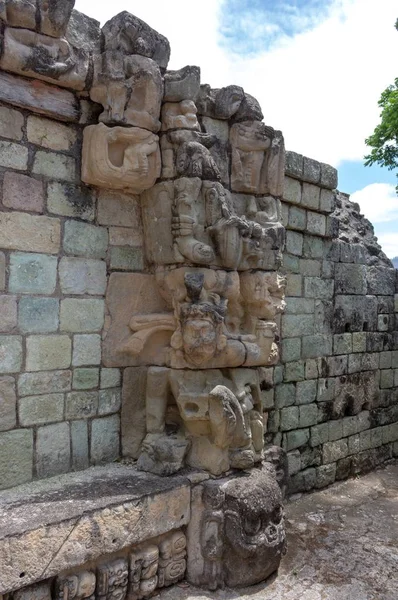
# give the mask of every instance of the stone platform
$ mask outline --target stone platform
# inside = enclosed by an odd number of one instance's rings
[[[83,472],[64,475],[22,486],[0,493],[0,594],[47,579],[63,571],[77,567],[107,555],[113,555],[151,538],[176,530],[188,523],[190,518],[190,483],[185,477],[162,478],[137,472],[133,467],[115,464],[102,467],[94,467]]]
[[[398,461],[384,469],[334,485],[325,490],[291,499],[286,505],[288,550],[282,561],[277,577],[267,583],[240,590],[226,590],[207,593],[182,583],[169,590],[160,592],[159,600],[234,600],[238,598],[254,600],[398,600]]]

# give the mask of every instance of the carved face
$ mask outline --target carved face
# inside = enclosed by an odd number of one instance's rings
[[[208,361],[215,355],[217,348],[217,343],[218,333],[215,324],[208,320],[196,318],[187,320],[183,325],[182,330],[182,335],[183,347],[187,360],[196,365],[200,365]]]

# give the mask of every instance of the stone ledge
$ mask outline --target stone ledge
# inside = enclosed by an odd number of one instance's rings
[[[164,478],[139,472],[135,468],[117,464],[95,467],[79,473],[72,473],[17,487],[0,493],[0,563],[2,567],[0,575],[0,594],[46,579],[68,569],[79,566],[105,555],[114,553],[187,524],[190,518],[190,485],[188,479],[179,476]]]

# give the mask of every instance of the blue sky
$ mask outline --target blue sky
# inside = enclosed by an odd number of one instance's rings
[[[169,68],[179,68],[187,64],[200,65],[202,74],[202,82],[217,87],[236,83],[260,100],[266,123],[283,131],[287,148],[335,166],[339,169],[339,189],[352,194],[352,199],[360,204],[362,210],[373,223],[380,242],[389,256],[398,256],[398,202],[394,192],[395,174],[377,167],[365,168],[362,159],[367,150],[363,140],[371,134],[379,119],[378,101],[380,94],[397,76],[398,34],[394,27],[398,12],[397,0],[203,0],[198,4],[188,5],[186,0],[145,0],[114,0],[110,3],[103,0],[77,0],[75,7],[103,23],[122,10],[128,10],[168,37],[172,50]]]

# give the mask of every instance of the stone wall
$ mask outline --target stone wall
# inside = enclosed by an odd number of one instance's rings
[[[291,493],[327,486],[337,480],[368,470],[398,454],[398,398],[397,394],[398,354],[395,329],[394,296],[396,288],[396,272],[374,238],[372,225],[359,213],[359,206],[351,203],[347,195],[336,193],[337,173],[334,168],[288,151],[283,208],[283,221],[287,229],[284,269],[287,274],[287,308],[281,319],[281,364],[274,369],[274,387],[265,392],[271,410],[268,422],[268,438],[285,449],[288,454]]]

